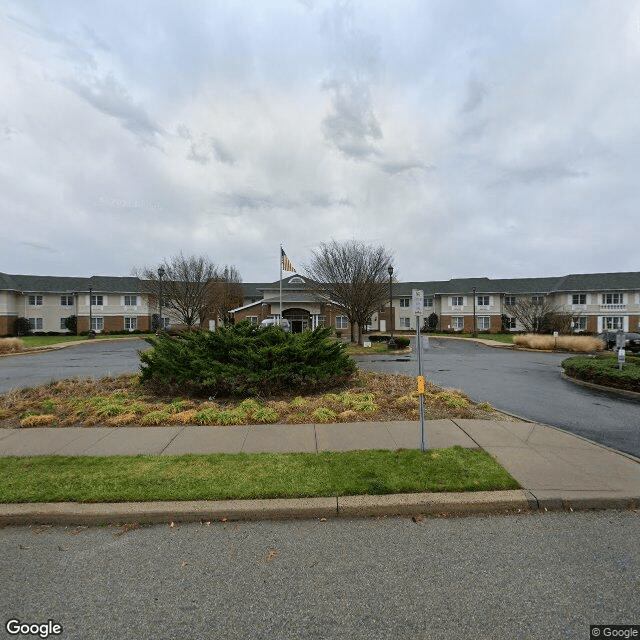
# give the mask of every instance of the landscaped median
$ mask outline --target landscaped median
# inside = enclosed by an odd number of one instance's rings
[[[452,447],[421,452],[416,450],[377,450],[348,452],[228,454],[168,456],[143,456],[75,457],[57,456],[0,458],[0,503],[78,502],[80,503],[301,498],[360,495],[376,495],[427,492],[473,492],[518,489],[519,485],[491,456],[482,450]]]
[[[567,376],[584,382],[627,391],[640,392],[640,355],[627,355],[623,367],[619,368],[617,356],[610,354],[595,356],[578,356],[566,359],[561,364]]]

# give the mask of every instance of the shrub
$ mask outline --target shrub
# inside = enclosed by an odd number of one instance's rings
[[[175,387],[197,395],[268,395],[294,388],[303,391],[311,391],[343,384],[356,370],[355,362],[345,353],[347,345],[330,339],[331,328],[322,328],[297,334],[285,333],[277,326],[257,327],[245,321],[235,325],[221,327],[213,332],[189,332],[177,337],[163,335],[146,339],[154,348],[141,354],[142,367],[141,382]]]
[[[532,349],[549,350],[559,349],[559,350],[582,353],[591,353],[604,349],[604,343],[600,340],[596,338],[588,336],[558,336],[557,338],[552,335],[528,334],[522,334],[514,337],[513,343],[519,346]]]
[[[396,346],[393,348],[404,348],[408,347],[410,343],[410,339],[405,337],[399,336],[400,337],[395,337],[394,339]]]
[[[193,416],[194,421],[198,424],[215,424],[220,410],[216,408],[206,408],[201,410],[194,413]]]
[[[30,327],[29,322],[26,318],[22,317],[17,317],[14,323],[14,328],[12,332],[19,336],[28,335],[31,331]]]
[[[52,415],[48,414],[46,415],[29,415],[20,420],[21,427],[25,428],[34,427],[38,427],[50,425],[54,423],[56,418]]]
[[[617,358],[616,354],[596,357],[577,356],[564,360],[561,365],[568,376],[596,384],[632,391],[640,392],[640,357],[628,356],[622,370],[618,369]]]
[[[2,338],[0,341],[0,354],[5,353],[15,353],[20,352],[24,350],[24,346],[21,341],[17,338]]]
[[[267,407],[261,407],[254,412],[252,417],[255,422],[262,423],[274,423],[278,421],[278,415],[274,409]]]
[[[334,422],[336,418],[336,412],[328,408],[320,407],[315,410],[312,414],[312,418],[317,422],[324,423]]]
[[[169,416],[168,412],[156,410],[148,413],[142,419],[142,425],[158,425],[163,423]]]

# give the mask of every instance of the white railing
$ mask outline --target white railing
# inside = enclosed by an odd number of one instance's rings
[[[600,306],[600,310],[625,310],[627,309],[627,305],[625,304],[601,304]]]

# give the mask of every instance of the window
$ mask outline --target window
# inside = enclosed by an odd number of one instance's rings
[[[137,306],[137,295],[125,295],[124,298],[124,306],[133,306],[133,307]]]
[[[454,307],[459,306],[463,306],[464,302],[464,300],[462,296],[453,296],[451,299],[451,306]]]
[[[124,329],[129,331],[133,331],[137,329],[137,317],[124,317]]]
[[[477,328],[480,330],[484,331],[488,331],[490,327],[490,317],[488,316],[479,316],[481,317],[477,317]]]
[[[326,317],[325,315],[318,315],[317,318],[317,327],[325,327]]]
[[[29,326],[30,330],[33,331],[41,331],[43,328],[43,318],[28,318]]]
[[[464,327],[464,321],[463,317],[453,317],[452,320],[452,328],[457,331],[461,331]]]
[[[256,325],[258,324],[258,316],[247,316],[247,319],[251,324]]]
[[[489,306],[490,302],[490,300],[489,296],[479,296],[481,295],[477,296],[477,305],[480,306]]]
[[[575,332],[586,331],[587,325],[587,318],[585,317],[578,317],[573,320],[573,329]]]
[[[60,300],[60,305],[63,306],[73,306],[74,304],[74,297],[71,295],[61,295]]]
[[[433,296],[425,296],[424,299],[424,307],[433,307]]]
[[[515,317],[511,317],[505,316],[503,321],[503,325],[505,329],[510,330],[515,330],[516,328],[516,319]]]
[[[512,295],[506,295],[504,299],[505,306],[515,306],[516,302],[516,297]]]
[[[170,327],[170,322],[168,317],[161,317],[160,320],[160,326],[162,329],[166,329]]]
[[[93,306],[103,306],[103,295],[91,295],[91,300],[90,304]]]
[[[348,321],[346,316],[337,316],[335,320],[336,325],[336,329],[347,329],[348,327]]]
[[[572,297],[572,304],[575,305],[586,305],[586,294],[573,294]]]
[[[412,327],[411,326],[410,317],[400,317],[400,322],[399,327],[408,329]]]
[[[406,308],[410,307],[411,302],[411,298],[400,298],[400,307],[402,308]]]
[[[544,296],[532,296],[531,300],[532,304],[537,305],[542,305],[544,302]]]
[[[604,317],[603,320],[604,329],[611,330],[623,330],[623,317]]]
[[[624,304],[624,294],[620,293],[607,293],[602,295],[602,304]]]
[[[91,319],[91,324],[90,329],[94,331],[102,331],[104,327],[104,321],[103,317],[99,317],[93,316]]]
[[[66,323],[67,318],[62,317],[61,319],[60,317],[60,330],[65,331],[67,330]]]
[[[29,295],[28,300],[29,307],[30,306],[39,306],[43,305],[43,296],[41,295]]]

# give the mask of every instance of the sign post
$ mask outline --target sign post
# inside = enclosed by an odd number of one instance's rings
[[[421,443],[421,450],[423,453],[426,449],[424,426],[424,405],[425,379],[422,373],[422,352],[420,326],[421,326],[421,317],[424,311],[424,294],[422,290],[412,289],[412,304],[414,313],[416,317],[416,341],[417,363],[417,388],[419,396],[419,409],[420,421]]]

